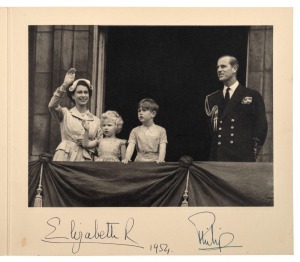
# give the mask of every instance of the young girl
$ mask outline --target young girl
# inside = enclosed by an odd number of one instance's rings
[[[120,132],[123,125],[123,121],[120,115],[115,111],[108,111],[103,113],[101,117],[101,127],[105,138],[99,140],[98,149],[98,153],[99,157],[94,160],[97,161],[112,161],[114,162],[122,160],[125,158],[126,146],[126,140],[116,138],[116,134]],[[83,146],[88,148],[97,146],[97,141],[88,141],[89,129],[89,121],[83,121],[82,124],[85,130],[84,136],[82,142]]]

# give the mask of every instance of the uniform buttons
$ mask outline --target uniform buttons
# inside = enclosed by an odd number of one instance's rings
[[[222,121],[219,122],[222,124]]]
[[[231,119],[231,122],[234,122],[235,120],[236,119]]]
[[[221,142],[218,142],[218,145],[221,145]]]
[[[230,140],[230,144],[233,144],[235,142],[231,141]]]
[[[234,129],[234,126],[231,126],[231,129]]]
[[[221,126],[220,128],[219,126],[219,130],[222,130]]]
[[[221,138],[221,135],[218,135],[219,138]]]
[[[229,135],[232,137],[235,135],[232,133]]]

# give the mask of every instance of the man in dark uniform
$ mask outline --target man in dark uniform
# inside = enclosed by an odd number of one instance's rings
[[[224,88],[211,94],[206,97],[205,106],[206,112],[210,119],[210,123],[212,134],[210,157],[210,161],[254,162],[256,159],[260,150],[264,143],[267,133],[268,126],[265,111],[265,106],[262,96],[256,91],[252,89],[244,87],[238,83],[236,76],[239,66],[236,58],[231,56],[223,56],[219,58],[217,65],[217,72],[219,80],[224,83]]]

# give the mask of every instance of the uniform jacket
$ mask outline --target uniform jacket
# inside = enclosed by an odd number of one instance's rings
[[[265,111],[265,106],[262,96],[255,90],[238,85],[229,102],[225,108],[224,103],[224,98],[222,90],[220,90],[209,95],[206,98],[205,106],[206,112],[209,118],[212,136],[211,140],[210,159],[212,161],[250,162],[255,161],[254,148],[257,146],[261,147],[263,144],[266,138],[268,126]]]

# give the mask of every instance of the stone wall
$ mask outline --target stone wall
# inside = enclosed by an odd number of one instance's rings
[[[249,35],[249,43],[248,66],[248,73],[247,86],[256,90],[261,93],[265,102],[267,118],[269,127],[267,136],[266,141],[263,147],[259,157],[258,161],[263,162],[273,162],[273,26],[256,26],[250,28]]]

